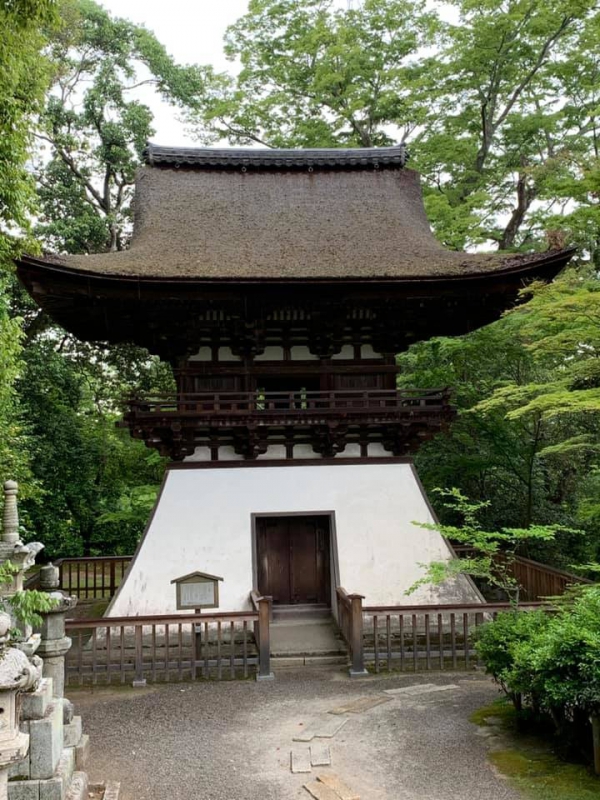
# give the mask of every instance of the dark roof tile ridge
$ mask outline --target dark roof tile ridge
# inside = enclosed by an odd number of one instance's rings
[[[401,168],[405,166],[409,157],[405,144],[384,147],[356,148],[302,148],[274,149],[254,147],[239,148],[229,147],[180,147],[159,145],[149,142],[144,151],[144,161],[151,166],[175,166],[212,168],[235,167],[299,168],[374,168],[391,166]]]

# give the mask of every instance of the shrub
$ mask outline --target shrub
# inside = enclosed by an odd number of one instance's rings
[[[495,621],[481,627],[476,649],[487,670],[502,687],[520,711],[523,700],[535,711],[547,712],[554,722],[558,734],[574,742],[589,736],[589,718],[600,716],[600,585],[582,587],[567,599],[562,599],[552,612],[534,612],[516,611],[499,615]]]
[[[492,675],[519,709],[521,704],[521,695],[532,695],[532,687],[525,675],[515,675],[515,659],[523,645],[528,645],[538,634],[546,629],[550,623],[550,616],[544,611],[525,612],[516,610],[499,614],[496,620],[485,625],[480,628],[476,646],[478,654],[485,666],[486,672]]]

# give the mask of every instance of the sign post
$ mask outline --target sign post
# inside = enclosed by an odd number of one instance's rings
[[[193,609],[196,614],[200,615],[203,608],[219,608],[219,590],[218,582],[224,578],[197,571],[175,579],[170,582],[176,586],[176,606],[178,610]],[[202,647],[202,621],[195,625],[195,639],[194,656],[196,664],[201,663]]]

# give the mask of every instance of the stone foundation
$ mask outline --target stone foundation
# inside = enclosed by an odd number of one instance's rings
[[[52,678],[44,678],[36,691],[22,696],[20,730],[30,736],[29,752],[26,758],[11,767],[9,773],[8,800],[88,800],[88,778],[84,771],[89,750],[89,736],[82,732],[81,717],[73,716],[73,706],[67,699],[54,697]],[[111,797],[118,798],[118,787]]]

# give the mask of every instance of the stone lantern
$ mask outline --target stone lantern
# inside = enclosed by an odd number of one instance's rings
[[[0,800],[8,800],[8,768],[25,757],[29,748],[29,735],[20,731],[19,724],[19,709],[18,692],[37,689],[41,676],[41,660],[35,656],[31,662],[22,650],[8,646],[11,623],[10,615],[0,611]]]
[[[38,652],[44,662],[44,677],[51,677],[53,681],[54,698],[64,698],[65,674],[65,657],[72,644],[71,640],[65,633],[65,622],[67,614],[77,604],[77,598],[69,596],[58,589],[59,583],[59,569],[50,563],[42,567],[40,571],[40,589],[48,593],[55,603],[52,609],[41,613],[42,621],[40,631],[42,640]]]

